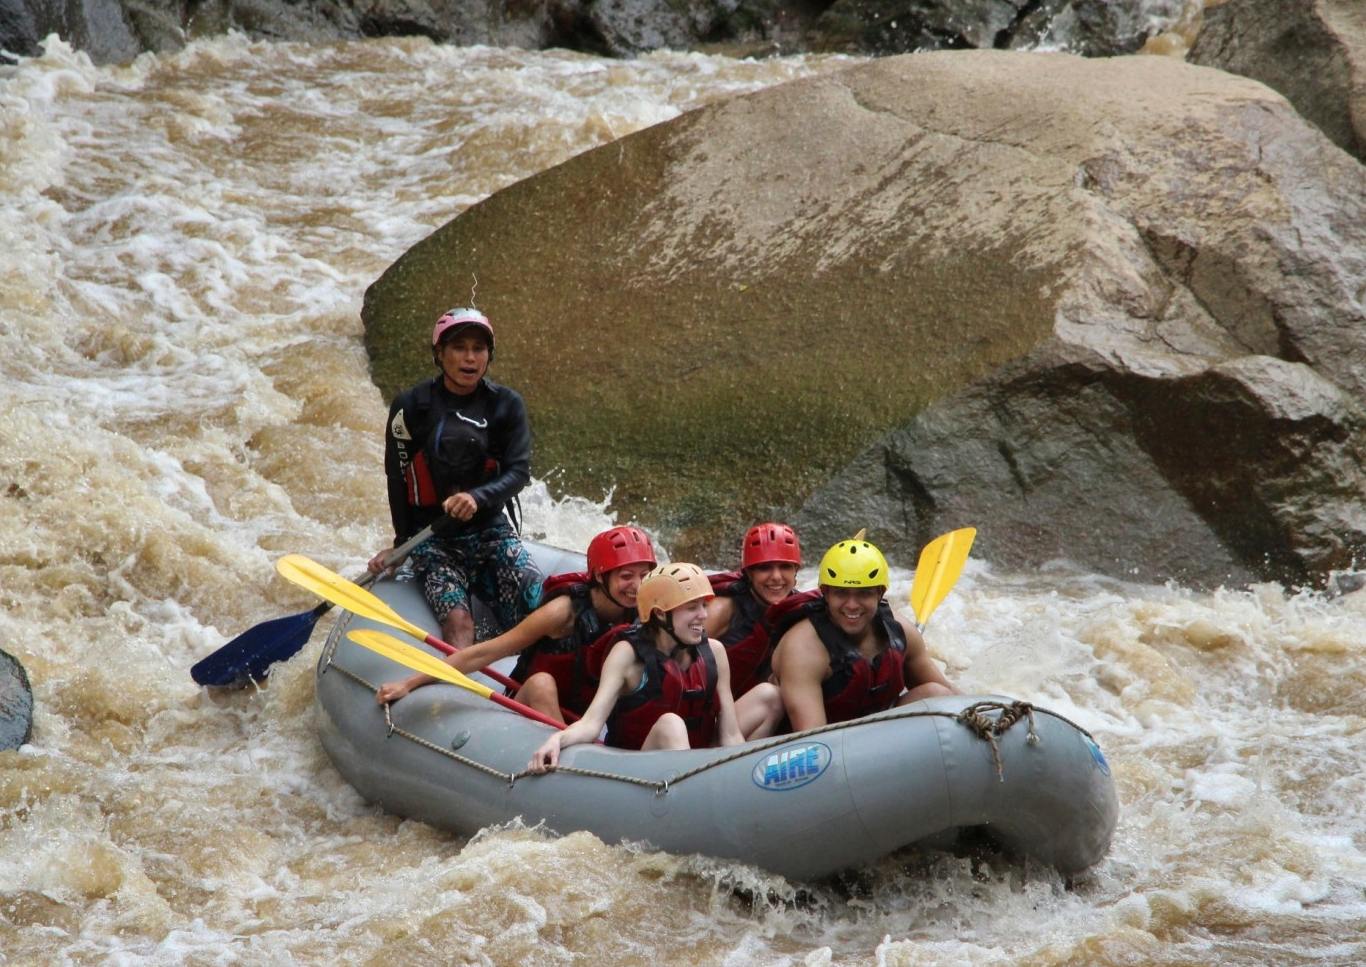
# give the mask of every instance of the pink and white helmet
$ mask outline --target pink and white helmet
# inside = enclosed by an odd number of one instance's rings
[[[471,325],[480,327],[487,335],[491,353],[494,347],[494,335],[492,327],[487,317],[477,309],[471,307],[451,308],[437,320],[432,333],[432,343],[434,347],[440,343],[442,337],[447,331]]]

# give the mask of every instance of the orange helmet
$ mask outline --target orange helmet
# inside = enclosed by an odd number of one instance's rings
[[[699,599],[709,600],[714,597],[710,581],[699,566],[689,563],[671,563],[653,569],[642,581],[637,594],[637,607],[641,621],[648,621],[656,609],[667,613],[691,601]]]

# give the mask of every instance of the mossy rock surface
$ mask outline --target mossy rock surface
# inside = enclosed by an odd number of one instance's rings
[[[426,336],[440,311],[468,301],[472,280],[498,334],[492,378],[517,388],[527,399],[535,437],[533,471],[566,491],[595,497],[610,490],[618,516],[654,527],[678,554],[728,561],[743,528],[756,519],[789,514],[857,452],[926,406],[1028,350],[1050,332],[1053,308],[1042,277],[1019,264],[1020,244],[1009,231],[946,249],[879,224],[858,228],[859,210],[893,205],[898,221],[919,219],[916,171],[888,157],[869,157],[857,179],[839,186],[851,163],[841,157],[877,119],[839,114],[847,95],[837,84],[795,84],[700,110],[583,155],[504,190],[465,212],[406,253],[366,293],[364,317],[375,379],[387,398],[432,371]],[[770,207],[743,203],[766,197],[800,218],[802,184],[810,182],[840,226],[838,253],[828,232],[775,225],[772,251],[763,244]],[[822,133],[819,152],[802,154],[795,127]],[[715,166],[710,157],[752,154],[751,167]],[[672,232],[681,219],[687,222],[686,237]],[[709,211],[708,185],[720,209]]]
[[[891,57],[712,105],[572,159],[475,205],[403,256],[366,294],[365,321],[377,380],[388,395],[432,371],[425,336],[441,310],[468,300],[472,278],[500,336],[494,375],[526,395],[535,431],[534,472],[569,492],[593,497],[611,490],[618,516],[655,528],[675,556],[733,565],[739,534],[757,518],[784,517],[798,525],[809,555],[864,526],[896,564],[909,565],[929,537],[960,525],[979,527],[974,553],[1015,569],[1064,558],[1105,574],[1200,583],[1316,580],[1366,554],[1366,316],[1358,289],[1366,271],[1366,171],[1261,83],[1160,57],[1096,58],[965,50]]]

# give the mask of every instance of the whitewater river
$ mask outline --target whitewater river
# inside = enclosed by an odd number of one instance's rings
[[[804,58],[754,63],[676,54],[619,63],[573,54],[437,48],[421,40],[317,47],[254,45],[232,37],[124,68],[97,68],[57,43],[44,58],[0,71],[0,645],[28,667],[37,707],[32,744],[0,755],[0,963],[7,964],[1020,964],[1359,964],[1366,960],[1365,593],[1332,599],[1270,585],[1213,593],[1126,584],[1057,567],[1024,576],[973,565],[929,626],[928,643],[964,691],[1004,693],[1043,704],[1092,730],[1113,763],[1123,811],[1108,859],[1072,885],[1036,866],[935,854],[902,855],[836,883],[803,888],[735,864],[669,856],[514,827],[467,841],[371,809],[335,773],[314,735],[311,670],[323,634],[259,690],[211,696],[191,684],[189,665],[255,623],[308,608],[313,602],[273,574],[276,557],[298,551],[351,575],[389,535],[380,468],[384,402],[369,381],[358,312],[364,287],[412,243],[489,192],[577,153],[719,97],[847,65],[849,60]],[[531,536],[577,547],[614,518],[610,504],[549,496],[539,483],[526,501]],[[904,601],[910,574],[899,570],[893,596]]]

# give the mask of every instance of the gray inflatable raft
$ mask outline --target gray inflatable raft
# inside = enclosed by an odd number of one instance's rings
[[[1117,820],[1117,799],[1108,763],[1088,732],[1044,709],[991,696],[957,696],[924,701],[846,723],[731,747],[667,752],[630,752],[589,744],[565,749],[557,772],[530,776],[524,769],[548,728],[447,683],[428,685],[385,709],[373,699],[378,684],[409,674],[408,670],[345,639],[348,629],[381,626],[354,615],[344,615],[331,632],[317,667],[316,694],[321,742],[340,772],[368,802],[467,836],[518,817],[562,834],[585,829],[607,842],[639,842],[676,854],[696,853],[746,862],[792,879],[811,879],[869,863],[904,846],[970,827],[982,827],[1003,848],[1050,863],[1066,875],[1081,871],[1104,857]],[[413,623],[436,633],[436,626],[415,583],[385,580],[371,589]],[[534,551],[546,574],[581,568],[582,557],[539,546]]]

